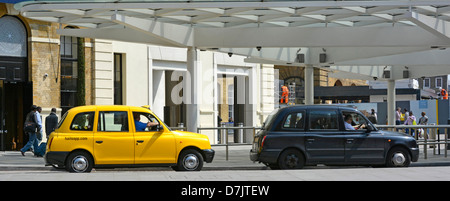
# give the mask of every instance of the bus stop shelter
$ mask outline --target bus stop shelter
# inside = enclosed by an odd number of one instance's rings
[[[314,68],[328,69],[333,77],[382,80],[388,81],[388,124],[395,125],[395,80],[450,74],[450,1],[443,0],[340,1],[273,1],[269,0],[255,1],[250,0],[242,1],[213,0],[209,1],[180,1],[126,0],[74,1],[52,0],[50,1],[28,1],[19,3],[14,6],[23,16],[28,18],[82,27],[78,29],[59,29],[57,33],[63,35],[117,40],[187,48],[187,69],[191,74],[191,88],[196,89],[196,78],[202,75],[196,73],[196,49],[216,51],[247,56],[246,62],[294,66],[305,66],[305,96],[306,104],[314,104]],[[193,121],[187,125],[189,130],[193,130],[196,124],[198,111],[196,90],[191,90],[191,103],[187,105],[187,118]]]

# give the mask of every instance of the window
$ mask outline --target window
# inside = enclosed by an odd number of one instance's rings
[[[102,111],[104,112],[99,112],[99,116],[98,131],[111,132],[125,132],[129,131],[128,120],[127,112],[123,111]]]
[[[77,52],[77,37],[61,36],[60,39],[61,43],[60,45],[61,67],[61,75],[60,73],[61,81],[61,103],[62,113],[64,113],[73,107],[77,106],[77,101],[76,97],[77,93],[77,77],[78,79],[77,70],[78,61]]]
[[[133,115],[135,127],[137,132],[144,131],[157,131],[157,125],[159,125],[159,121],[151,114],[147,113],[133,112]],[[147,126],[148,122],[152,122],[156,125],[148,128]]]
[[[338,128],[337,111],[321,110],[317,110],[315,111],[310,111],[310,119],[309,117],[310,123],[310,129],[313,130],[337,130]]]
[[[93,126],[94,116],[95,112],[87,112],[83,113],[80,113],[75,116],[70,127],[71,130],[91,131],[93,130]]]
[[[442,87],[442,77],[439,77],[435,78],[436,83],[434,84],[436,84],[435,87],[435,88],[439,88]]]
[[[304,129],[304,112],[295,112],[297,113],[292,113],[287,116],[284,122],[282,127],[284,128],[291,129]]]
[[[430,78],[424,78],[423,83],[423,88],[430,88]]]
[[[122,105],[123,103],[123,95],[122,91],[123,85],[122,76],[122,54],[120,54],[114,53],[114,105]]]
[[[347,128],[347,126],[345,130],[363,130],[367,129],[368,123],[364,117],[360,114],[355,112],[343,112],[344,121],[348,120],[346,119],[351,119],[351,121],[349,124],[355,129]],[[346,124],[345,121],[344,124]]]

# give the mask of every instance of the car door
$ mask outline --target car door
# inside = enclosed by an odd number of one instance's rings
[[[344,146],[345,135],[339,131],[339,125],[338,110],[333,110],[316,109],[312,110],[309,110],[308,127],[308,131],[305,138],[305,145],[307,152],[309,162],[316,163],[338,164],[344,162],[345,147]]]
[[[158,129],[158,127],[161,123],[155,116],[149,113],[137,112],[133,112],[134,126],[135,130],[134,134],[135,144],[135,164],[173,164],[177,163],[175,141],[175,137],[173,133],[169,131],[165,131],[164,129]],[[158,123],[158,126],[147,127],[145,130],[138,130],[139,126],[135,126],[140,123],[138,122],[146,124],[149,122],[153,122]]]
[[[100,165],[115,164],[134,164],[134,141],[133,134],[130,130],[128,111],[99,111],[98,124],[97,131],[94,136],[94,153],[96,160],[96,164]]]
[[[375,131],[371,131],[373,127],[369,122],[361,113],[354,111],[343,111],[342,114],[345,117],[349,115],[352,121],[351,124],[354,125],[355,130],[349,129],[345,129],[345,159],[346,163],[353,164],[366,164],[383,163],[384,161],[385,150],[384,146],[385,141],[383,137],[379,132]],[[367,130],[369,126],[372,127]]]

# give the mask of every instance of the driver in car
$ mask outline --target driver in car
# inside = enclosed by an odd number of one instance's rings
[[[354,130],[356,129],[352,126],[351,122],[352,124],[353,119],[351,115],[346,115],[344,121],[345,129],[348,130]]]
[[[150,121],[147,123],[140,122],[140,114],[138,113],[134,113],[133,116],[134,116],[134,120],[136,129],[136,131],[145,131],[145,130],[148,126],[149,128],[153,126],[159,125],[159,123],[157,122],[150,122]]]

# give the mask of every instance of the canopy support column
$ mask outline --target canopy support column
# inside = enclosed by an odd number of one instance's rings
[[[395,125],[396,118],[395,113],[396,99],[395,80],[388,80],[387,89],[387,111],[388,121],[388,125]]]
[[[313,105],[314,103],[314,69],[312,65],[306,65],[305,70],[305,92],[305,104],[308,105]]]
[[[184,77],[187,79],[182,81],[185,82],[185,86],[183,88],[183,93],[184,101],[186,105],[186,122],[187,130],[191,132],[197,132],[199,113],[198,102],[199,100],[197,96],[199,91],[202,89],[198,86],[198,82],[201,78],[199,75],[199,70],[197,64],[197,55],[195,47],[187,47],[187,75]]]

